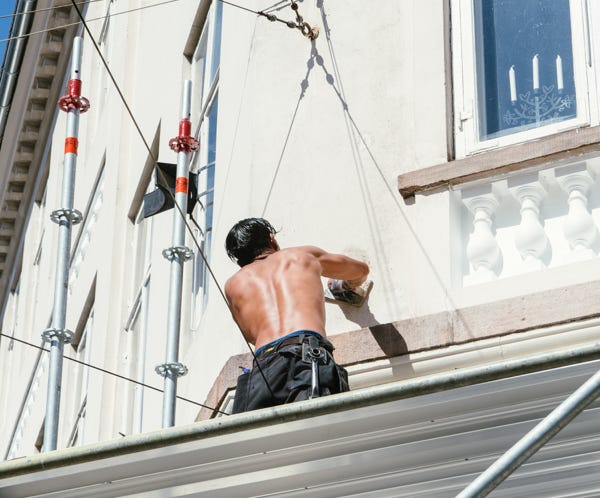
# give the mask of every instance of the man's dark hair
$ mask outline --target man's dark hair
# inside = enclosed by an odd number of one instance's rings
[[[258,256],[266,250],[272,247],[270,235],[276,235],[276,231],[268,221],[262,218],[248,218],[240,221],[232,227],[227,236],[225,246],[228,256],[241,267],[251,263]]]

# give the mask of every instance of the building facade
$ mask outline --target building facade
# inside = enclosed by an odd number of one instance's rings
[[[184,79],[192,81],[191,124],[200,149],[190,155],[190,168],[197,181],[197,201],[186,221],[186,246],[191,250],[183,272],[179,356],[188,373],[177,380],[176,426],[205,421],[230,410],[237,374],[253,362],[246,343],[230,316],[221,288],[236,268],[224,252],[224,238],[235,221],[252,216],[266,217],[278,230],[282,247],[310,244],[368,261],[374,285],[366,304],[359,309],[326,302],[328,334],[336,347],[336,358],[349,369],[352,391],[368,392],[394,383],[454,374],[457,370],[500,365],[563,354],[552,366],[597,359],[600,222],[600,4],[586,0],[454,0],[414,2],[378,1],[376,8],[361,1],[306,0],[296,3],[304,28],[289,2],[266,2],[103,0],[76,5],[61,0],[20,1],[11,36],[26,30],[25,42],[7,53],[4,64],[20,64],[14,86],[3,68],[4,129],[1,148],[0,287],[2,310],[0,405],[3,416],[0,445],[5,461],[41,452],[49,365],[41,334],[52,322],[58,238],[50,213],[60,208],[67,118],[54,103],[66,92],[74,37],[82,36],[82,93],[92,104],[81,116],[73,202],[83,219],[74,226],[69,258],[66,324],[74,337],[65,347],[57,449],[93,444],[161,429],[163,379],[154,370],[165,361],[170,266],[162,251],[172,246],[172,228],[182,214],[171,208],[145,217],[144,200],[162,180],[157,164],[178,162],[168,140],[178,135]],[[585,437],[597,438],[600,426],[591,424]]]

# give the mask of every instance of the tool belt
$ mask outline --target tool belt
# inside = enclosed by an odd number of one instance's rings
[[[316,333],[302,333],[290,337],[286,337],[279,341],[275,341],[260,349],[258,353],[255,355],[257,360],[261,359],[270,353],[276,352],[287,346],[305,344],[309,342],[312,337],[312,341],[317,340],[322,347],[331,354],[335,348],[333,346],[330,341],[325,338],[321,335]]]
[[[314,333],[309,334],[300,334],[285,338],[260,350],[256,357],[254,368],[250,372],[239,375],[232,413],[236,413],[308,399],[313,397],[349,391],[347,371],[342,367],[336,364],[332,356],[333,346],[327,339]]]

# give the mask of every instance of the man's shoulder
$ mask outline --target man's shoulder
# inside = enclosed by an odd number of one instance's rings
[[[315,246],[309,245],[302,246],[298,246],[286,248],[281,250],[282,252],[285,251],[289,252],[291,254],[295,253],[300,254],[306,254],[318,257],[326,252],[321,249]]]
[[[227,279],[225,283],[223,288],[226,295],[230,295],[235,288],[237,287],[239,279],[240,274],[240,270],[239,270]]]

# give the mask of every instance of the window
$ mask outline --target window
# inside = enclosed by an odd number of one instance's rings
[[[199,221],[196,235],[206,259],[210,260],[213,219],[216,155],[218,108],[218,89],[221,40],[222,2],[213,2],[209,12],[193,58],[192,66],[193,82],[193,104],[192,121],[199,127],[196,135],[200,142],[200,151],[193,157],[192,170],[198,173],[198,203],[193,216]],[[196,328],[207,298],[208,278],[204,260],[198,248],[194,246],[194,254],[192,318],[192,327]]]
[[[132,295],[128,318],[124,326],[122,366],[122,373],[126,376],[143,383],[145,378],[147,329],[148,325],[147,320],[151,274],[153,221],[153,217],[145,218],[143,202],[139,208],[132,227],[131,252],[131,289]],[[144,387],[138,384],[127,382],[123,386],[122,409],[123,407],[121,430],[124,434],[138,433],[142,432],[142,417],[144,401]],[[149,185],[147,190],[152,190]]]
[[[110,37],[111,17],[113,14],[113,0],[109,0],[106,5],[106,12],[98,41],[99,48],[103,56],[108,64],[110,61]],[[96,108],[101,112],[97,112],[98,117],[106,106],[106,101],[108,89],[108,72],[100,57],[97,57],[97,63],[98,75],[96,101],[97,103]]]
[[[69,447],[83,444],[84,440],[84,426],[86,414],[88,389],[90,368],[89,366],[91,358],[91,346],[90,342],[92,333],[94,318],[94,310],[92,305],[84,325],[80,332],[76,335],[71,345],[75,353],[74,358],[79,361],[74,368],[72,379],[73,385],[70,395],[73,401],[72,406],[72,414],[73,418],[72,429],[67,445]]]
[[[125,326],[125,352],[123,356],[123,374],[141,383],[145,382],[147,327],[148,301],[150,281],[149,274],[144,282],[134,303],[129,317]],[[121,432],[126,435],[134,433],[141,433],[143,429],[144,387],[140,384],[128,382],[123,384],[122,417]]]
[[[148,278],[151,270],[152,231],[153,221],[153,217],[144,218],[144,210],[142,204],[136,216],[133,227],[133,234],[131,242],[132,269],[131,282],[131,294],[133,299],[137,299],[141,289]]]
[[[23,403],[19,413],[18,418],[10,439],[5,456],[5,460],[10,460],[18,457],[27,455],[28,448],[24,447],[24,437],[30,424],[36,423],[38,419],[34,416],[38,411],[39,407],[45,400],[48,367],[49,361],[49,352],[40,350],[37,357]],[[40,432],[42,437],[39,437],[35,444],[38,451],[41,451],[43,439],[43,433],[44,422],[42,421]],[[5,376],[7,381],[10,382],[10,376]],[[11,392],[5,386],[4,392]]]
[[[203,120],[207,108],[217,88],[218,78],[218,72],[220,64],[222,15],[222,2],[213,2],[210,9],[192,60],[192,68],[193,90],[192,98],[194,108],[192,112],[192,122],[198,124]]]
[[[76,238],[71,256],[71,261],[69,271],[69,294],[73,292],[74,286],[77,281],[82,264],[86,256],[93,235],[97,227],[97,223],[104,203],[104,188],[105,180],[104,176],[105,162],[105,156],[101,163],[97,179],[90,199],[86,208],[84,218]]]
[[[516,143],[572,128],[597,123],[595,75],[589,48],[588,13],[587,0],[454,0],[452,4],[455,37],[453,42],[456,131],[456,148],[458,158],[480,150]]]

